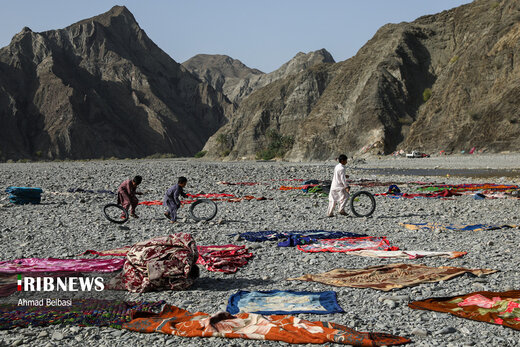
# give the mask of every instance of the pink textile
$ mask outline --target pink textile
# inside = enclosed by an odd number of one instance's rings
[[[80,272],[112,272],[122,269],[125,259],[116,258],[114,259],[68,259],[46,258],[25,258],[8,261],[4,261],[0,262],[0,273],[22,273],[45,272],[67,271]]]
[[[253,254],[249,252],[245,246],[241,246],[229,244],[230,245],[208,246],[198,246],[199,257],[197,263],[205,266],[207,270],[211,271],[227,273],[235,273],[239,267],[245,266],[248,262],[248,258],[252,258]]]
[[[491,299],[487,298],[482,295],[478,294],[468,297],[458,304],[458,306],[464,307],[465,306],[475,305],[482,308],[492,308],[495,304],[501,300],[501,298],[499,297],[494,297]]]
[[[127,253],[123,271],[122,283],[126,289],[132,292],[141,292],[166,289],[175,290],[182,290],[186,289],[192,285],[196,276],[198,268],[195,264],[198,258],[198,253],[195,241],[191,235],[187,233],[178,233],[167,236],[158,237],[137,243]]]

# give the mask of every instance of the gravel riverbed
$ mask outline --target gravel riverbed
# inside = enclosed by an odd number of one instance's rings
[[[241,162],[213,162],[191,159],[164,159],[0,164],[0,187],[15,186],[41,187],[44,191],[42,205],[10,205],[4,192],[0,197],[0,259],[5,260],[24,257],[72,257],[88,249],[103,250],[129,245],[150,238],[177,232],[191,232],[198,245],[245,244],[255,256],[234,274],[211,272],[201,268],[201,276],[193,287],[185,291],[166,291],[140,294],[105,291],[96,298],[155,301],[162,300],[193,312],[214,313],[225,310],[228,297],[239,290],[263,290],[282,289],[319,291],[334,290],[345,313],[328,315],[298,314],[299,318],[337,322],[362,331],[380,331],[407,337],[414,341],[408,346],[517,346],[520,340],[520,332],[499,326],[458,318],[447,314],[408,309],[407,302],[432,297],[449,296],[484,290],[499,291],[518,289],[519,229],[473,232],[438,232],[411,231],[399,226],[398,222],[418,222],[520,224],[519,200],[505,199],[474,200],[469,194],[448,200],[434,199],[396,199],[376,197],[377,209],[371,218],[347,216],[326,217],[327,199],[306,196],[299,191],[279,191],[280,185],[301,185],[288,179],[331,179],[335,163]],[[102,207],[116,198],[107,194],[67,193],[68,188],[116,190],[121,181],[137,174],[143,175],[141,200],[161,200],[165,191],[182,175],[188,178],[187,193],[229,193],[238,196],[251,195],[272,198],[264,201],[218,202],[218,216],[210,222],[195,222],[189,218],[187,208],[180,209],[180,222],[173,225],[163,218],[163,206],[138,206],[139,219],[132,219],[122,227],[108,222],[102,215]],[[339,230],[385,237],[402,250],[467,251],[467,256],[455,259],[431,258],[412,260],[375,259],[339,253],[304,253],[294,248],[278,248],[275,242],[250,243],[229,235],[248,231],[271,230],[289,231],[310,229]],[[179,346],[279,346],[279,342],[215,338],[184,338],[159,334],[140,334],[124,330],[57,325],[52,327],[16,329],[0,331],[0,345],[15,346]],[[423,284],[390,292],[330,286],[313,282],[287,281],[286,278],[327,271],[336,268],[358,268],[396,262],[405,262],[437,266],[499,269],[497,273],[479,278],[467,274],[444,282]],[[366,168],[471,168],[516,169],[520,168],[520,155],[455,156],[419,159],[374,158],[347,165],[351,179],[373,179],[386,182],[424,181],[442,183],[497,183],[520,184],[520,176],[474,178],[470,177],[420,176],[367,173]],[[254,186],[222,185],[218,181],[262,183]],[[16,302],[24,293],[15,293],[0,302]],[[415,185],[398,185],[403,192],[415,193]],[[376,194],[385,192],[388,187],[362,188]],[[382,300],[397,295],[399,300]]]

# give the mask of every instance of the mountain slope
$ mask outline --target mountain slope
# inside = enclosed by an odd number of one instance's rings
[[[207,84],[199,81],[152,42],[125,7],[116,6],[104,14],[78,22],[64,29],[35,33],[26,27],[13,38],[9,46],[0,49],[0,120],[4,126],[0,130],[0,149],[4,158],[59,158],[140,157],[156,153],[172,153],[176,155],[192,155],[201,149],[208,137],[227,121],[226,114],[232,111],[232,106],[223,95]]]
[[[334,59],[330,53],[324,49],[307,53],[307,54],[300,52],[289,61],[276,70],[270,73],[263,73],[256,69],[249,68],[238,60],[222,55],[198,55],[183,63],[186,68],[197,76],[203,81],[207,82],[213,86],[216,90],[221,91],[234,103],[239,104],[246,97],[255,91],[277,80],[300,72],[320,63],[333,63]]]
[[[520,104],[517,92],[520,88],[517,53],[520,47],[520,2],[512,0],[493,2],[479,0],[469,4],[434,15],[422,17],[413,22],[385,25],[351,58],[340,63],[319,65],[294,75],[280,79],[256,91],[242,101],[232,120],[209,139],[205,147],[211,155],[217,156],[229,153],[228,159],[251,158],[273,146],[274,138],[285,138],[287,146],[284,158],[290,160],[320,160],[334,158],[340,151],[351,154],[374,153],[390,153],[399,148],[432,151],[443,149],[450,151],[463,150],[475,146],[493,151],[520,150],[518,108]]]

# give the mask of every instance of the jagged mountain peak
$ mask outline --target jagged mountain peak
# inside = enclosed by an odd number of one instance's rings
[[[183,68],[149,39],[125,6],[117,6],[100,15],[80,21],[63,29],[34,33],[26,28],[16,35],[10,45],[0,49],[0,117],[0,156],[7,158],[65,158],[140,157],[156,153],[172,153],[176,155],[192,155],[201,149],[209,136],[225,123],[231,106],[222,94],[217,92],[206,83],[202,83]]]
[[[69,27],[80,25],[90,22],[96,22],[101,24],[107,28],[115,23],[115,19],[119,19],[123,20],[125,24],[130,25],[134,25],[139,26],[135,18],[131,12],[124,6],[116,5],[106,12],[96,16],[82,20],[71,25]]]

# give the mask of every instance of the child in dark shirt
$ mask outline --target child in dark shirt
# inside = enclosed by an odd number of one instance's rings
[[[187,183],[187,178],[182,176],[178,178],[178,183],[167,190],[164,197],[164,204],[169,209],[164,213],[166,217],[170,219],[170,223],[175,223],[177,219],[177,209],[181,207],[181,202],[179,196],[187,197],[183,190]]]

